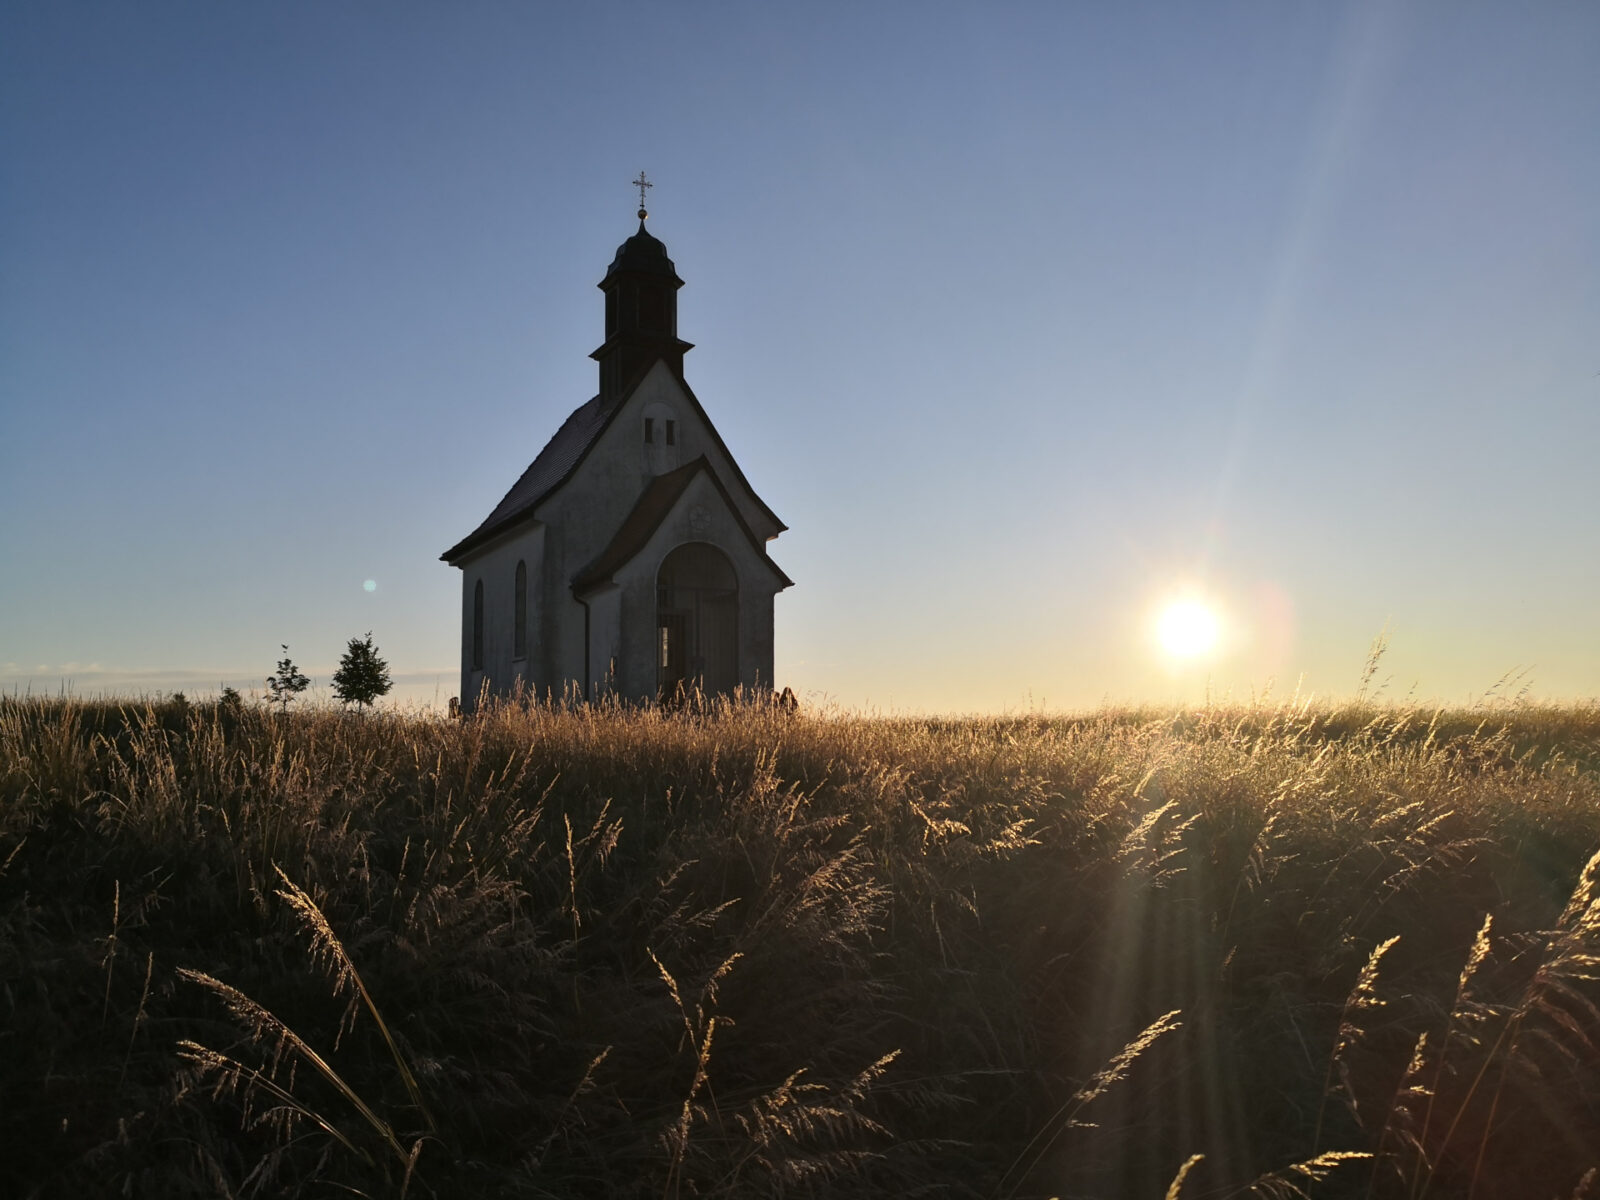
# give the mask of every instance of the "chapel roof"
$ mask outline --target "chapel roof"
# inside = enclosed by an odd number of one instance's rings
[[[638,500],[609,543],[593,561],[577,573],[572,585],[575,594],[580,595],[609,581],[615,572],[641,552],[696,477],[703,472],[713,484],[749,542],[781,581],[781,588],[792,586],[792,580],[766,556],[763,545],[740,515],[727,490],[703,454],[691,462],[650,480]]]
[[[520,477],[486,518],[466,537],[441,555],[442,560],[453,563],[458,556],[530,512],[536,504],[563,482],[594,442],[607,423],[609,414],[605,411],[599,396],[595,396],[571,413]]]
[[[441,555],[441,560],[455,565],[464,554],[533,514],[534,508],[569,478],[649,371],[648,367],[637,376],[615,404],[607,405],[597,395],[572,412],[490,514],[469,534]],[[788,528],[753,490],[688,384],[679,378],[675,383],[699,414],[717,447],[721,450],[736,479],[780,533]]]

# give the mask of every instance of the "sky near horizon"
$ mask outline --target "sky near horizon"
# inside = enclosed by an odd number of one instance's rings
[[[1600,6],[1590,3],[846,4],[7,3],[0,11],[0,686],[9,691],[146,692],[260,688],[283,644],[321,686],[348,640],[371,631],[408,700],[438,704],[457,691],[461,577],[437,558],[488,513],[569,412],[595,392],[604,267],[635,226],[633,176],[650,175],[650,227],[676,261],[687,377],[757,492],[791,528],[768,549],[797,585],[776,599],[777,679],[809,699],[876,711],[991,711],[1355,691],[1373,638],[1389,638],[1375,681],[1390,697],[1462,702],[1515,688],[1552,701],[1600,695]],[[1174,595],[1201,595],[1220,623],[1217,647],[1181,664],[1161,651],[1154,620]]]

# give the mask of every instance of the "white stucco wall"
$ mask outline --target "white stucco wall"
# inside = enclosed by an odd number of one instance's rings
[[[543,626],[546,604],[543,595],[545,525],[533,521],[495,540],[463,564],[461,663],[461,701],[470,711],[486,680],[493,693],[510,693],[520,680],[525,687],[549,687],[548,680],[541,671],[547,639]],[[528,575],[527,655],[520,659],[514,656],[515,606],[515,569],[518,561],[526,562]],[[473,614],[475,586],[481,580],[484,585],[484,662],[481,671],[473,666]]]
[[[588,606],[589,652],[587,668],[587,695],[597,699],[610,692],[617,691],[624,695],[632,695],[618,686],[617,677],[622,669],[620,658],[622,652],[620,630],[621,589],[613,586],[587,596],[584,603]]]

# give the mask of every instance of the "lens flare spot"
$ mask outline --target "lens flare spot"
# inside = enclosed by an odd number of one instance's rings
[[[372,593],[376,591],[377,587],[376,581],[372,579],[366,579],[362,585],[364,590],[368,593]]]
[[[1186,659],[1198,657],[1212,651],[1218,643],[1221,623],[1215,611],[1203,601],[1192,597],[1176,599],[1161,610],[1156,623],[1156,637],[1165,652],[1175,658]]]

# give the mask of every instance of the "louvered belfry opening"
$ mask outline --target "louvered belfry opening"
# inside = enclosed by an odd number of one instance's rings
[[[706,543],[686,543],[669,553],[659,569],[657,584],[657,647],[658,697],[666,702],[698,689],[706,693],[731,693],[739,682],[738,645],[738,582],[733,566],[723,552]]]

